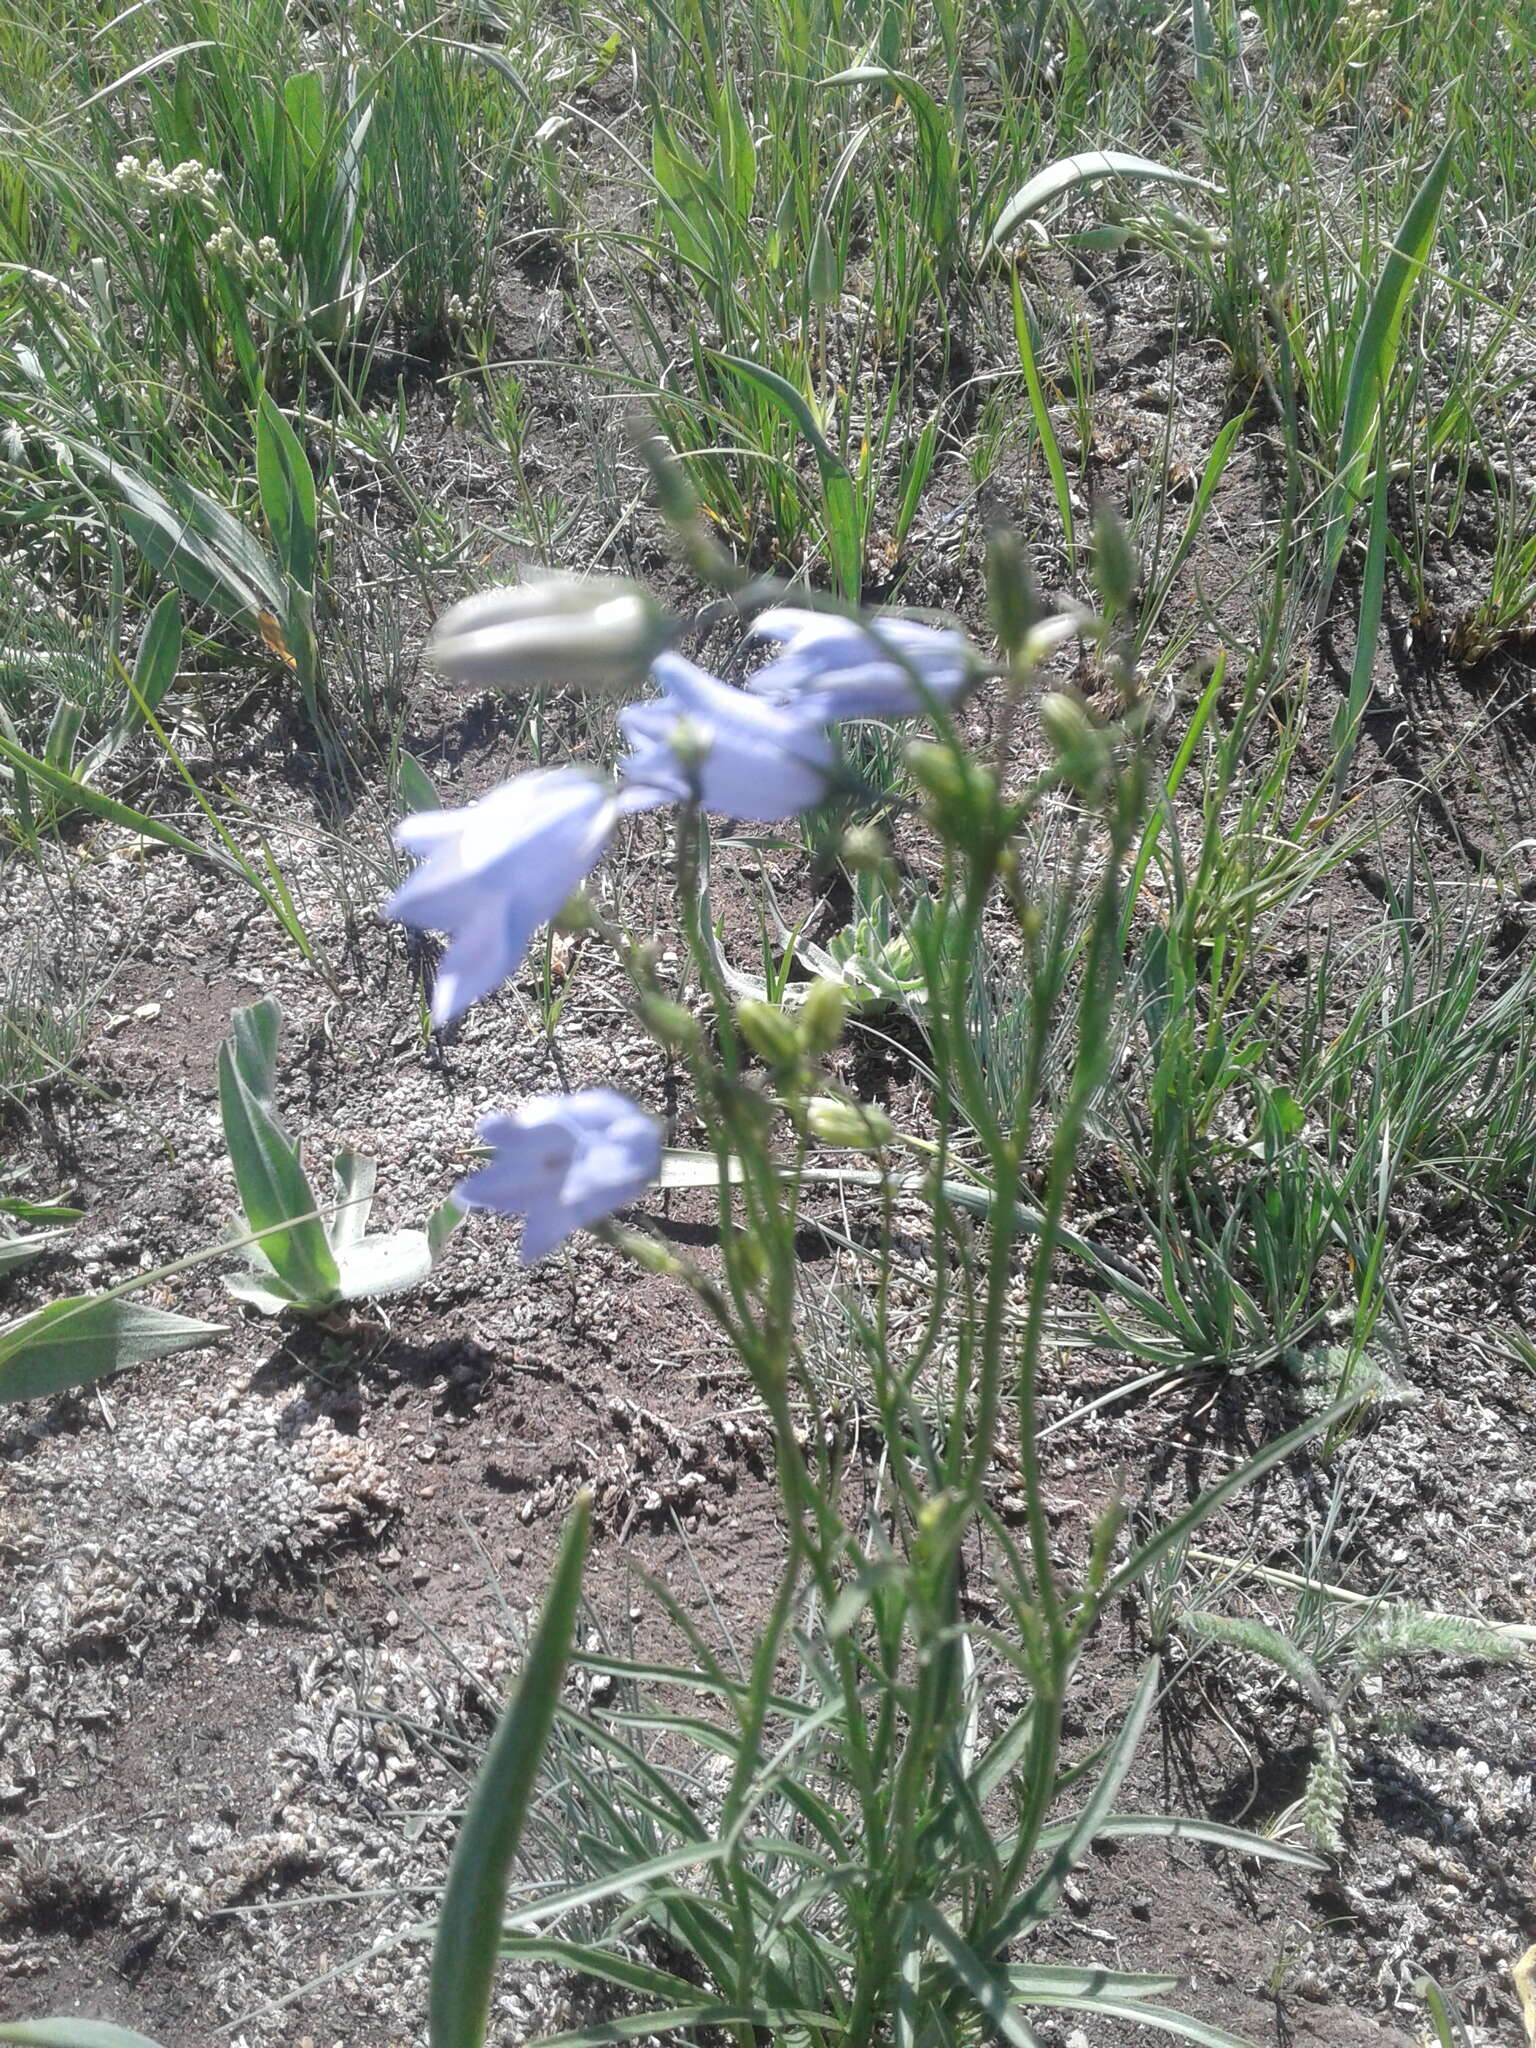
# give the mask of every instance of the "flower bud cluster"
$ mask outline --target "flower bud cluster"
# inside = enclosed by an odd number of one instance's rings
[[[119,185],[128,195],[146,204],[179,200],[188,201],[212,216],[222,203],[223,178],[218,170],[196,159],[186,159],[167,170],[158,155],[144,160],[126,153],[117,161],[114,174]]]
[[[245,282],[254,287],[274,288],[284,282],[285,272],[281,251],[274,237],[264,236],[254,242],[233,221],[225,221],[216,228],[204,244],[205,253],[211,259],[223,262]]]

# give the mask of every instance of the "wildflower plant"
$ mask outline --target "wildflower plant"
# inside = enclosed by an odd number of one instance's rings
[[[1141,709],[1119,626],[1136,573],[1122,538],[1099,534],[1099,612],[1044,629],[1010,547],[993,551],[1005,735],[1038,690],[1037,665],[1070,630],[1097,642],[1119,702],[1109,721],[1060,692],[1041,707],[1054,752],[1042,774],[1015,788],[1007,752],[983,761],[964,744],[952,710],[990,665],[956,631],[832,610],[769,612],[778,657],[741,689],[652,644],[656,613],[637,605],[630,617],[661,694],[620,711],[629,749],[610,795],[589,776],[583,862],[625,812],[669,806],[679,919],[692,961],[694,1004],[655,979],[652,948],[584,908],[629,978],[635,1013],[684,1066],[709,1148],[684,1178],[717,1193],[722,1225],[714,1257],[690,1257],[644,1221],[644,1201],[663,1167],[658,1126],[609,1088],[537,1099],[485,1120],[492,1161],[455,1191],[458,1202],[522,1217],[525,1261],[587,1225],[646,1270],[688,1289],[740,1358],[770,1426],[786,1554],[755,1641],[730,1670],[664,1592],[656,1591],[696,1653],[686,1670],[592,1654],[572,1660],[606,1676],[583,1709],[553,1714],[543,1780],[498,1737],[472,1800],[439,1934],[431,2029],[437,2047],[482,2040],[497,1956],[553,1961],[632,1995],[621,2036],[716,2029],[855,2043],[973,2038],[979,2025],[1028,2048],[1031,2009],[1078,2008],[1212,2045],[1236,2038],[1164,2004],[1176,1979],[1040,1961],[1030,1937],[1054,1914],[1068,1875],[1101,1837],[1166,1833],[1307,1866],[1308,1852],[1203,1822],[1121,1813],[1118,1796],[1161,1685],[1155,1658],[1133,1677],[1123,1722],[1092,1759],[1068,1761],[1063,1728],[1078,1662],[1106,1611],[1243,1485],[1327,1424],[1317,1416],[1232,1473],[1163,1531],[1131,1547],[1117,1499],[1103,1505],[1081,1556],[1063,1562],[1046,1518],[1037,1409],[1054,1256],[1079,1245],[1066,1220],[1080,1132],[1105,1080],[1121,952],[1122,880],[1141,831],[1147,780]],[[902,938],[932,1057],[929,1126],[906,1131],[837,1077],[849,991],[824,977],[795,1006],[739,996],[723,974],[704,889],[709,813],[776,819],[807,812],[841,784],[840,709],[926,717],[932,736],[907,747],[915,798],[901,809],[939,881]],[[395,906],[452,929],[450,1011],[503,978],[535,910],[551,916],[576,875],[565,821],[539,808],[552,779],[590,775],[574,766],[530,772],[470,809],[401,835],[428,859]],[[862,1512],[847,1505],[796,1244],[807,1199],[836,1180],[874,1190],[885,1227],[858,1336],[868,1405],[887,1451],[878,1500]],[[1004,1100],[971,1028],[970,976],[982,932],[1010,924],[1027,965],[1027,1042]],[[475,680],[536,687],[551,674],[536,591],[479,600]],[[932,1249],[931,1305],[915,1334],[891,1314],[896,1201],[918,1204]],[[1047,800],[1076,809],[1077,842],[1056,887],[1036,896],[1022,884],[1018,838]],[[572,673],[585,674],[609,592],[582,608],[565,586],[551,593],[545,626],[567,632]],[[998,1474],[1007,1467],[1023,1493],[1022,1537],[999,1511]],[[981,1627],[961,1593],[979,1571],[998,1618]],[[559,1878],[531,1846],[554,1830],[562,1846]],[[1018,1199],[1026,1166],[1043,1192],[1036,1210]],[[1067,1083],[1049,1096],[1041,1076],[1064,1057]]]

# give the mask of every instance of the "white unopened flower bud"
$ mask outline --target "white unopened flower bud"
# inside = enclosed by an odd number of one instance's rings
[[[638,681],[671,637],[670,619],[655,597],[641,585],[619,579],[548,576],[526,584],[481,593],[452,607],[437,623],[427,649],[428,660],[451,680],[470,687],[538,687],[567,683],[598,692],[624,693]]]
[[[1026,633],[1021,650],[1021,664],[1028,668],[1034,668],[1045,662],[1064,644],[1082,631],[1084,620],[1081,616],[1065,612],[1051,615],[1036,622]]]

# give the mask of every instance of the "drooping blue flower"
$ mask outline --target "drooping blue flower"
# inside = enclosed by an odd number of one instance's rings
[[[748,679],[747,688],[765,701],[831,720],[912,716],[928,708],[913,672],[931,697],[947,707],[959,699],[983,674],[983,664],[963,633],[894,617],[858,622],[840,616],[794,607],[772,607],[754,621],[753,634],[782,642],[780,653]]]
[[[768,703],[717,679],[680,656],[666,652],[654,661],[651,673],[664,692],[659,701],[628,706],[620,714],[620,725],[632,751],[621,765],[624,809],[632,810],[667,801],[697,800],[708,811],[748,821],[775,822],[816,806],[827,794],[837,774],[838,756],[818,706],[808,712]]]
[[[631,1100],[613,1090],[598,1088],[532,1098],[513,1113],[493,1113],[478,1124],[479,1135],[494,1150],[491,1162],[456,1187],[455,1198],[462,1204],[526,1218],[519,1255],[525,1265],[543,1257],[577,1229],[590,1225],[636,1199],[658,1178],[661,1166],[660,1127]]]
[[[390,898],[384,914],[418,928],[446,931],[451,936],[433,989],[432,1019],[440,1029],[517,971],[535,930],[557,914],[605,851],[618,811],[613,787],[586,768],[566,767],[521,774],[465,808],[419,813],[404,820],[394,834],[400,847],[422,857],[422,864]]]

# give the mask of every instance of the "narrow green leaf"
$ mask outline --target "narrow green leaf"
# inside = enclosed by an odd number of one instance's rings
[[[84,707],[61,697],[56,703],[45,740],[43,757],[46,763],[60,771],[71,772],[75,744],[84,719]]]
[[[1100,1821],[1094,1839],[1151,1839],[1194,1842],[1247,1857],[1311,1871],[1326,1869],[1325,1861],[1309,1850],[1205,1819],[1180,1816],[1117,1814]],[[1040,1847],[1053,1847],[1070,1832],[1068,1823],[1041,1831]]]
[[[542,100],[536,100],[522,76],[500,50],[485,42],[462,41],[449,37],[433,37],[433,41],[491,67],[510,85],[522,100],[535,122],[543,116],[547,107]]]
[[[698,1987],[675,1974],[652,1967],[623,1954],[580,1943],[543,1936],[510,1934],[502,1937],[501,1954],[521,1961],[545,1963],[619,1986],[649,1998],[685,2002],[697,1996]]]
[[[442,808],[442,798],[428,773],[416,757],[401,747],[395,755],[395,784],[402,814],[407,815]]]
[[[285,573],[301,591],[313,592],[318,550],[318,512],[315,486],[308,458],[295,432],[267,392],[262,392],[257,414],[255,443],[258,486],[263,510],[275,553]]]
[[[1022,185],[1004,206],[989,237],[988,246],[995,249],[1006,243],[1022,224],[1061,194],[1114,176],[1138,181],[1167,182],[1219,196],[1219,188],[1196,176],[1126,151],[1096,150],[1071,155],[1043,168]]]
[[[861,591],[863,556],[862,529],[854,481],[844,461],[830,445],[805,395],[779,373],[752,359],[722,352],[707,351],[711,358],[760,388],[782,415],[797,427],[813,450],[822,486],[829,552],[840,592],[854,602]]]
[[[261,1254],[296,1301],[319,1308],[337,1299],[341,1277],[295,1146],[283,1130],[269,1101],[277,1006],[270,998],[235,1013],[230,1038],[219,1048],[218,1083],[223,1127],[247,1228],[260,1234]]]
[[[795,425],[810,445],[823,472],[840,471],[847,476],[846,464],[826,440],[819,423],[805,396],[783,376],[751,358],[710,350],[710,357],[759,387],[791,423]]]
[[[729,198],[737,220],[745,224],[750,218],[757,174],[757,155],[749,120],[742,105],[732,73],[728,69],[719,102],[718,146],[720,155],[721,183]]]
[[[69,1234],[63,1230],[50,1230],[23,1237],[0,1236],[0,1279],[19,1268],[48,1247],[52,1243]]]
[[[144,710],[155,710],[177,677],[182,647],[181,603],[178,594],[173,591],[165,594],[154,607],[140,643],[133,670],[134,691],[137,702],[130,705],[136,723],[142,723]]]
[[[1418,1996],[1423,1999],[1427,2013],[1434,2030],[1435,2048],[1469,2048],[1469,2038],[1460,2011],[1434,1980],[1426,1977],[1414,1986]]]
[[[1032,1703],[1017,1715],[984,1753],[971,1774],[970,1783],[975,1798],[983,1803],[1020,1763],[1029,1750],[1034,1727],[1034,1708]]]
[[[1182,1543],[1225,1502],[1304,1447],[1313,1439],[1359,1409],[1358,1397],[1345,1396],[1270,1444],[1210,1488],[1132,1555],[1107,1584],[1100,1603],[1107,1608],[1142,1577],[1157,1560]]]
[[[220,853],[201,846],[173,827],[89,787],[76,776],[33,755],[0,733],[0,759],[68,799],[71,807],[154,840],[229,873],[240,874],[238,867]]]
[[[1179,1988],[1182,1980],[1178,1976],[1047,1965],[1010,1966],[1006,1974],[1013,1994],[1023,1999],[1089,2003],[1102,1995],[1157,1997],[1167,1996]]]
[[[236,1068],[244,1085],[259,1102],[270,1108],[273,1098],[281,1023],[281,1009],[276,999],[269,996],[235,1010],[231,1015],[229,1040]]]
[[[547,1897],[515,1913],[509,1921],[509,1931],[518,1931],[557,1917],[576,1908],[619,1895],[628,1897],[649,1886],[653,1879],[725,1860],[727,1844],[702,1844],[691,1841],[681,1847],[624,1867],[615,1873],[594,1878]]]
[[[1177,2011],[1127,1998],[1105,1995],[1088,1998],[1036,1996],[1031,2002],[1048,2006],[1087,2010],[1104,2017],[1120,2019],[1197,2044],[1197,2048],[1255,2048],[1250,2038],[1235,2035],[1225,2029]]]
[[[147,74],[176,61],[184,55],[215,46],[209,39],[199,39],[169,46],[152,54],[83,100],[73,103],[67,115],[60,115],[46,125],[53,128],[66,120],[75,118],[92,106],[121,92]],[[37,2024],[60,2024],[52,2021]]]
[[[591,1497],[583,1492],[573,1509],[541,1616],[530,1642],[515,1696],[493,1734],[461,1825],[441,1904],[431,1970],[429,2024],[430,2048],[482,2048],[489,2016],[492,1986],[500,1949],[506,1888],[557,1706],[576,1621],[591,1518]]]
[[[810,2012],[763,2006],[744,2006],[706,1999],[689,2005],[623,2015],[609,2021],[528,2042],[525,2048],[608,2048],[654,2034],[664,2036],[674,2031],[701,2029],[759,2029],[772,2038],[794,2030],[843,2031],[840,2021],[826,2011]],[[1024,2048],[1037,2048],[1032,2036]]]
[[[224,1333],[222,1326],[190,1319],[112,1295],[69,1297],[53,1302],[0,1331],[0,1400],[39,1399],[161,1356],[205,1345]]]
[[[1156,1659],[1148,1662],[1128,1710],[1106,1751],[1104,1762],[1088,1800],[1063,1837],[1053,1845],[1044,1868],[1029,1887],[987,1929],[983,1941],[990,1952],[1051,1912],[1067,1879],[1090,1850],[1101,1822],[1108,1816],[1132,1761],[1155,1699],[1160,1675]]]
[[[23,1197],[0,1197],[0,1214],[22,1222],[50,1224],[55,1223],[71,1223],[81,1220],[85,1212],[74,1207],[57,1203],[39,1203]]]
[[[1013,318],[1016,342],[1036,430],[1051,480],[1066,547],[1070,556],[1075,546],[1075,528],[1070,489],[1063,460],[1040,378],[1030,316],[1024,300],[1020,275],[1015,267],[1011,279]]]
[[[339,1253],[363,1241],[374,1197],[377,1173],[377,1160],[349,1150],[335,1156],[332,1162],[334,1202],[327,1218],[332,1248]]]
[[[720,1163],[713,1153],[669,1147],[663,1149],[661,1170],[656,1185],[663,1189],[718,1187],[721,1173]],[[743,1161],[733,1156],[727,1162],[727,1178],[733,1183],[739,1183],[744,1177]]]
[[[1324,518],[1318,618],[1324,619],[1353,513],[1360,500],[1366,471],[1390,384],[1408,301],[1431,249],[1456,146],[1455,127],[1413,198],[1375,287],[1351,357],[1336,474],[1327,498]]]
[[[193,602],[253,628],[263,606],[263,598],[250,586],[240,583],[193,538],[184,522],[163,520],[128,502],[119,509],[124,528],[142,556],[159,574],[174,582]]]
[[[1390,468],[1384,417],[1377,434],[1377,450],[1354,652],[1347,698],[1338,708],[1335,721],[1335,762],[1333,776],[1335,791],[1341,794],[1352,762],[1360,728],[1373,689],[1374,667],[1384,602],[1388,544],[1388,491]]]
[[[1005,1983],[987,1968],[937,1908],[925,1902],[914,1907],[914,1915],[982,2016],[1011,2048],[1039,2048],[1038,2037],[1012,2003]]]
[[[432,1213],[428,1220],[426,1231],[432,1262],[437,1262],[451,1237],[464,1220],[468,1212],[466,1208],[450,1196],[444,1199]]]
[[[957,228],[957,169],[953,130],[945,113],[924,86],[912,75],[881,65],[861,65],[839,72],[822,81],[825,86],[872,83],[883,85],[902,100],[911,111],[916,129],[923,188],[920,217],[935,243],[935,253],[944,261]]]
[[[158,2048],[158,2044],[136,2031],[107,2022],[73,2017],[59,2017],[0,2024],[0,2043],[17,2044],[17,2048]]]

